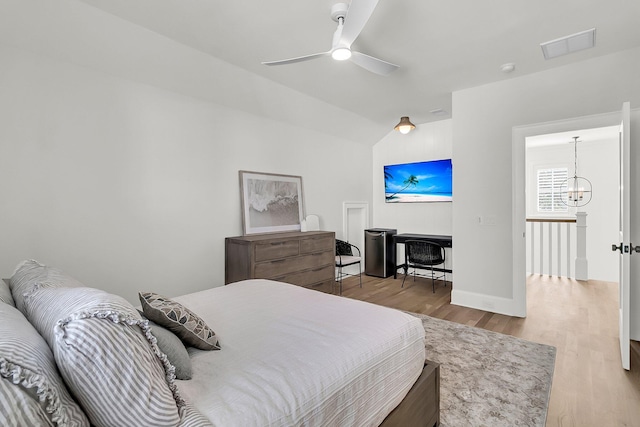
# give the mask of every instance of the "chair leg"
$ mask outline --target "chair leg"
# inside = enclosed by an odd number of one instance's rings
[[[359,274],[360,288],[362,288],[362,280],[361,276],[362,272],[362,268],[360,263],[358,263],[359,267]]]
[[[432,290],[434,294],[435,292],[435,288],[434,271],[432,267],[431,271],[432,285]]]
[[[403,287],[407,276],[407,270],[405,270],[405,272],[402,283],[401,287]]]

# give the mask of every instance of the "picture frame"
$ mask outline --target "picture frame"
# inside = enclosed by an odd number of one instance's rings
[[[304,196],[301,176],[245,171],[239,171],[243,235],[296,231],[301,231],[301,225],[304,218]]]

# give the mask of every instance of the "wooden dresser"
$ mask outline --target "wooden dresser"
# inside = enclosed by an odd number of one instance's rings
[[[324,231],[312,231],[310,232],[293,232],[229,237],[225,238],[225,284],[247,279],[258,278],[271,279],[319,290],[324,292],[333,293],[333,286],[335,278],[335,233]]]

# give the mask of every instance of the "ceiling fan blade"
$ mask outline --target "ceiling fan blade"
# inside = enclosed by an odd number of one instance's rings
[[[330,55],[330,52],[322,52],[324,53],[319,53],[308,55],[293,58],[282,60],[263,62],[261,64],[271,66],[278,65],[282,65],[289,64],[306,61],[318,58],[324,56]]]
[[[369,71],[380,75],[387,76],[392,72],[399,68],[399,66],[380,59],[376,58],[370,56],[356,51],[352,51],[352,55],[350,59],[353,62],[357,65]]]
[[[340,44],[349,48],[359,35],[372,14],[377,5],[378,0],[351,0],[344,22]]]

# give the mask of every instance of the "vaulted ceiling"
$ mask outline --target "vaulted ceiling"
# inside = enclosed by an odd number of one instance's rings
[[[628,0],[533,0],[464,0],[444,1],[422,0],[380,0],[373,14],[352,47],[357,50],[399,65],[400,69],[386,77],[373,74],[348,61],[340,62],[325,57],[311,61],[276,67],[262,66],[261,61],[282,59],[330,50],[336,23],[330,18],[331,0],[302,1],[298,0],[240,1],[189,0],[81,0],[95,7],[281,84],[379,123],[393,123],[402,115],[409,115],[414,122],[419,123],[450,117],[452,113],[451,92],[458,90],[540,71],[639,46],[640,34],[637,23],[640,16],[640,2]],[[550,60],[543,59],[540,43],[596,27],[596,47]],[[515,63],[515,71],[505,74],[499,68],[504,63]],[[446,114],[435,115],[430,111],[442,109]]]

